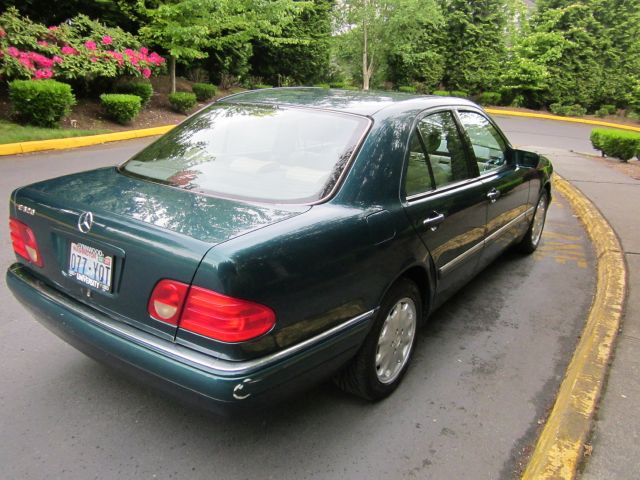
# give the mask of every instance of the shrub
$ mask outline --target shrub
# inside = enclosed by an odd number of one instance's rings
[[[144,106],[148,103],[150,99],[153,94],[153,86],[148,82],[126,82],[116,86],[116,92],[133,95],[140,97],[142,106]]]
[[[437,90],[432,93],[432,94],[438,96],[450,96],[450,92],[442,90]]]
[[[601,109],[606,109],[609,115],[613,115],[617,113],[617,107],[614,105],[606,104],[601,106]]]
[[[635,156],[640,155],[640,134],[633,132],[605,129],[594,129],[591,134],[591,142],[595,149],[600,150],[602,154],[613,158],[617,158],[625,162]]]
[[[346,83],[346,82],[341,81],[338,81],[334,82],[330,82],[330,88],[341,89],[345,87]]]
[[[455,90],[450,92],[450,96],[455,97],[464,98],[468,98],[469,96],[468,92],[463,91],[459,90]]]
[[[71,107],[76,103],[71,87],[67,84],[51,80],[16,80],[9,83],[9,97],[17,114],[26,122],[37,126],[50,127],[56,127],[61,119],[70,112]]]
[[[177,92],[169,95],[169,100],[173,109],[178,112],[185,114],[196,105],[196,96],[194,93],[186,92]]]
[[[205,101],[209,100],[215,96],[217,90],[215,85],[207,83],[195,83],[192,85],[192,89],[195,94],[198,101]]]
[[[640,113],[635,111],[628,111],[626,115],[627,117],[628,118],[634,121],[639,122],[640,122]]]
[[[398,89],[398,91],[405,93],[415,93],[417,92],[417,88],[414,86],[399,86]]]
[[[586,114],[586,109],[579,104],[569,105],[563,105],[559,103],[554,103],[549,106],[551,112],[557,115],[564,116],[582,116]]]
[[[319,88],[327,89],[331,88],[331,85],[327,83],[317,83],[319,84],[315,84],[312,86]]]
[[[481,93],[478,97],[478,102],[482,105],[499,105],[503,96],[498,92],[494,92],[488,91]]]
[[[361,89],[357,86],[351,85],[344,85],[342,88],[343,90],[356,91],[360,90]]]
[[[273,86],[272,85],[264,84],[257,84],[253,86],[255,87],[253,88],[258,89],[266,89],[273,88]]]
[[[140,97],[136,95],[124,94],[101,94],[100,99],[101,103],[107,115],[118,123],[125,124],[136,118],[141,109],[142,102]]]

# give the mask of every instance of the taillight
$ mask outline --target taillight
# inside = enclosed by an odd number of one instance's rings
[[[43,263],[39,248],[33,231],[26,225],[16,219],[10,218],[10,234],[14,251],[18,255],[39,267],[43,267]]]
[[[179,326],[182,329],[224,342],[237,342],[246,341],[257,337],[269,331],[275,325],[275,313],[269,307],[248,301],[227,296],[199,287],[191,286]]]
[[[189,288],[189,285],[176,281],[164,279],[157,283],[151,295],[148,305],[148,311],[151,316],[156,319],[170,324],[177,325],[185,298],[187,292]]]
[[[168,279],[164,279],[156,284],[148,303],[148,312],[155,319],[177,326],[181,329],[223,342],[241,342],[255,338],[269,331],[275,324],[275,313],[269,307],[252,302],[223,295],[207,289],[194,286],[190,287],[184,283]]]

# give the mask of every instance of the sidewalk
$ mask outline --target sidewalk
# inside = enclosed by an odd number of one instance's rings
[[[556,171],[578,188],[595,204],[619,236],[628,268],[628,294],[626,307],[608,380],[596,417],[591,444],[594,450],[587,461],[581,477],[583,480],[622,479],[638,478],[640,465],[640,217],[638,210],[640,203],[640,182],[610,168],[595,159],[559,150],[535,148],[539,153],[547,155],[553,162]]]

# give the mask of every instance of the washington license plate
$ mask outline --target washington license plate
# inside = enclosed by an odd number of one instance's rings
[[[105,255],[102,250],[79,243],[71,243],[70,247],[69,264],[68,272],[69,276],[73,277],[78,281],[99,290],[109,292],[111,288],[113,273],[113,257]]]

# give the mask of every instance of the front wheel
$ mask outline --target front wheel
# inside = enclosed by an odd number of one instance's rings
[[[533,253],[537,248],[540,242],[546,218],[549,202],[549,195],[545,189],[540,196],[532,221],[523,239],[518,246],[520,250],[525,253]]]
[[[394,285],[385,296],[371,330],[357,355],[336,378],[336,383],[344,390],[369,400],[379,400],[388,396],[397,388],[408,368],[416,342],[416,332],[422,313],[421,295],[415,283],[403,278]]]

